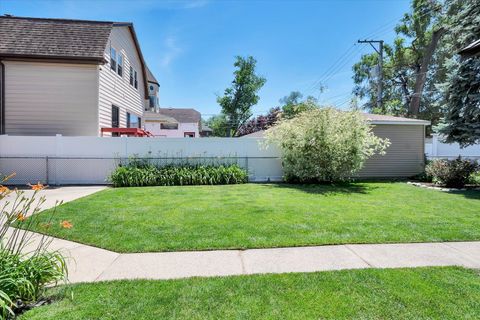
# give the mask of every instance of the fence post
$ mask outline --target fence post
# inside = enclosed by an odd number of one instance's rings
[[[58,159],[61,154],[63,154],[63,146],[62,135],[60,134],[56,134],[55,143],[55,160],[54,164],[55,180],[55,185],[60,185],[61,180],[59,177],[59,172],[58,168],[60,159]]]
[[[49,183],[49,159],[48,154],[45,158],[46,166],[46,180],[45,184],[48,185]]]

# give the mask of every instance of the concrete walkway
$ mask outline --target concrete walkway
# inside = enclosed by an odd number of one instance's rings
[[[263,249],[177,252],[121,254],[98,248],[55,238],[49,248],[62,250],[68,258],[69,279],[72,283],[124,279],[172,279],[198,276],[205,277],[270,273],[309,272],[346,269],[439,266],[463,266],[469,268],[480,268],[480,242],[461,242],[398,244],[342,245]]]
[[[63,201],[64,203],[75,200],[79,198],[84,197],[105,189],[107,186],[67,186],[65,187],[49,187],[45,189],[38,192],[37,198],[40,198],[41,196],[45,196],[45,202],[41,206],[41,210],[49,209],[54,207],[57,201]],[[15,192],[11,192],[6,198],[0,200],[0,208],[3,208],[3,205],[8,201],[12,203],[16,196]],[[34,191],[28,189],[23,191],[25,197],[29,198],[33,195]],[[11,207],[11,203],[7,208]]]

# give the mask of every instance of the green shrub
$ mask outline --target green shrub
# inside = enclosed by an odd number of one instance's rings
[[[61,253],[57,251],[49,251],[48,247],[51,241],[45,236],[35,239],[37,245],[30,249],[26,247],[32,244],[35,237],[39,236],[24,230],[39,226],[39,215],[40,207],[45,201],[44,196],[37,199],[39,191],[44,187],[39,184],[32,186],[34,193],[32,197],[28,198],[23,191],[13,191],[0,184],[0,201],[13,193],[13,201],[10,201],[10,206],[3,206],[0,210],[0,319],[14,318],[16,313],[28,308],[40,299],[46,287],[62,280],[66,281],[67,271],[65,260]],[[27,213],[32,215],[27,219]],[[52,223],[51,217],[48,224]],[[68,223],[67,220],[61,223]]]
[[[480,170],[471,174],[469,178],[468,183],[476,186],[480,186]]]
[[[364,117],[358,112],[347,112],[329,108],[309,110],[301,113],[292,119],[283,120],[275,126],[267,130],[266,134],[267,142],[277,145],[282,152],[282,160],[285,180],[292,182],[330,182],[346,180],[356,174],[363,166],[365,161],[375,153],[384,154],[385,150],[389,145],[388,139],[382,139],[375,136],[372,131],[371,127]]]
[[[159,166],[144,164],[139,165],[137,160],[124,166],[117,167],[114,172],[110,175],[109,180],[116,187],[153,186],[193,185],[212,185],[245,183],[248,179],[248,173],[237,165],[220,166],[206,165],[175,165]]]
[[[470,178],[471,174],[475,172],[478,167],[477,163],[467,160],[462,160],[460,157],[456,159],[451,161],[439,159],[434,160],[426,166],[426,173],[432,177],[432,181],[434,184],[446,186],[447,187],[460,188],[464,187]]]

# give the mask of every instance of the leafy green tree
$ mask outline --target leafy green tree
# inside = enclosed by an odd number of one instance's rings
[[[454,52],[444,52],[437,54],[441,42],[446,32],[448,23],[446,14],[459,9],[453,6],[446,6],[442,0],[412,0],[412,12],[405,14],[395,29],[397,37],[392,44],[385,44],[383,67],[383,104],[380,109],[374,104],[377,99],[377,89],[378,79],[371,74],[371,70],[379,64],[377,53],[363,55],[358,63],[353,66],[355,87],[353,92],[359,97],[368,99],[364,108],[374,113],[401,115],[428,119],[435,123],[442,117],[442,109],[434,102],[438,101],[440,95],[435,85],[445,79],[445,73],[442,65],[448,55],[452,56]]]
[[[237,68],[234,72],[234,79],[231,86],[224,91],[224,95],[217,97],[217,101],[222,109],[222,113],[226,116],[227,124],[227,136],[235,136],[238,130],[252,115],[251,108],[258,103],[259,100],[258,91],[262,88],[266,81],[266,79],[260,76],[255,73],[256,61],[252,56],[246,57],[237,56],[234,65]]]
[[[309,96],[303,101],[303,95],[298,91],[292,91],[289,95],[282,98],[279,101],[281,105],[282,115],[283,118],[291,119],[301,112],[318,108],[317,104],[317,100],[313,97]]]
[[[204,121],[205,125],[212,129],[212,133],[211,136],[220,137],[225,137],[227,130],[228,126],[227,125],[227,118],[224,114],[220,114],[211,117],[208,119]]]

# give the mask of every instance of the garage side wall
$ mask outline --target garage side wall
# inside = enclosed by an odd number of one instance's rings
[[[388,138],[391,144],[386,151],[386,155],[375,155],[366,162],[365,166],[360,172],[359,177],[409,177],[421,173],[424,169],[424,125],[396,125],[386,124],[384,125],[375,125],[373,131],[376,135],[382,138]]]

